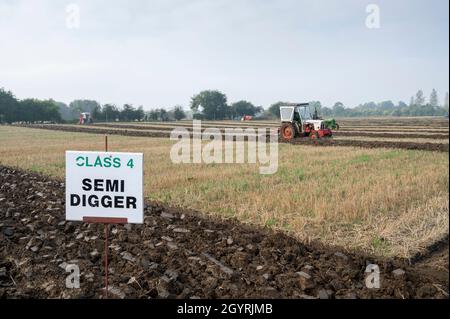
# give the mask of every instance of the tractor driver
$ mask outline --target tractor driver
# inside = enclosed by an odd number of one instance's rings
[[[296,110],[295,109],[294,114],[293,121],[296,122],[300,123],[301,121],[299,114],[300,113]]]

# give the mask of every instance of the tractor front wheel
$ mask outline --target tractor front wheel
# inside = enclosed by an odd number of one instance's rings
[[[286,141],[291,141],[296,135],[296,131],[294,125],[290,123],[283,123],[280,130],[282,139]]]

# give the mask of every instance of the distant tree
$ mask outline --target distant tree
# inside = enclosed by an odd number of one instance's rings
[[[129,121],[133,120],[135,110],[133,106],[130,104],[125,104],[120,112],[120,120],[123,121]]]
[[[444,108],[447,112],[448,114],[449,108],[449,94],[447,91],[444,99],[444,106],[443,106]]]
[[[257,106],[256,109],[255,115],[258,116],[258,115],[262,115],[264,112],[265,111],[263,106]]]
[[[246,115],[254,116],[257,113],[258,109],[251,103],[247,101],[242,100],[232,104],[230,108],[231,108],[231,112],[234,118],[235,117],[242,117]]]
[[[102,118],[106,121],[114,121],[120,118],[120,112],[116,105],[112,104],[104,104],[102,110]]]
[[[143,106],[139,106],[135,112],[135,120],[139,120],[139,121],[143,120],[145,116],[145,112],[143,108]]]
[[[437,91],[433,88],[433,89],[430,95],[429,104],[433,107],[437,107],[439,104]]]
[[[59,108],[57,104],[52,100],[27,99],[19,101],[20,116],[15,121],[35,122],[50,121],[59,122],[62,120],[59,112]]]
[[[365,103],[364,102],[363,107],[367,109],[374,110],[378,107],[378,104],[372,101],[371,102]]]
[[[53,99],[48,100],[54,103],[58,106],[58,111],[63,121],[71,121],[75,119],[76,118],[69,108],[68,105],[62,102],[58,102],[53,100]]]
[[[100,107],[100,105],[97,101],[91,100],[73,100],[69,105],[69,107],[74,114],[78,117],[80,113],[84,112],[88,112],[93,113],[94,109],[98,107]]]
[[[409,106],[405,103],[406,102],[401,101],[398,102],[398,107],[401,108],[405,108]]]
[[[153,121],[157,121],[159,118],[159,111],[155,109],[153,110],[151,110],[148,114],[148,118]]]
[[[422,90],[419,90],[416,94],[415,98],[414,103],[416,106],[423,106],[425,104],[425,100],[424,95]]]
[[[334,116],[345,116],[345,108],[342,102],[336,102],[333,107],[333,112]]]
[[[173,109],[173,115],[174,119],[178,121],[178,120],[182,120],[182,119],[186,118],[186,115],[182,107],[180,106],[175,106]]]
[[[399,109],[394,110],[391,114],[393,116],[397,117],[401,116],[401,110]]]
[[[379,104],[379,108],[383,110],[392,110],[395,106],[395,105],[392,101],[388,100],[389,101],[384,101]]]
[[[159,119],[162,121],[168,121],[169,119],[169,115],[167,111],[163,108],[162,108],[160,109],[159,110]]]
[[[11,123],[15,121],[18,115],[17,113],[18,111],[19,103],[11,91],[7,91],[3,88],[0,88],[0,123]]]
[[[43,105],[45,117],[42,121],[48,121],[61,122],[62,120],[61,116],[59,112],[59,108],[56,102],[52,100],[43,100],[45,101],[40,101]]]
[[[415,105],[415,100],[413,95],[410,99],[409,107],[410,106],[411,107]]]
[[[97,106],[96,105],[91,114],[94,120],[97,121],[104,121],[105,119],[104,120],[102,109],[100,105]]]
[[[279,107],[287,103],[285,102],[280,101],[273,104],[268,108],[267,112],[272,116],[278,118],[280,118],[280,110]]]
[[[333,112],[332,109],[331,109],[327,107],[322,107],[321,110],[321,115],[325,117],[328,117],[333,116]]]
[[[219,120],[227,118],[230,114],[228,105],[227,104],[227,99],[226,95],[218,91],[214,90],[206,90],[208,91],[203,91],[191,98],[191,109],[196,113],[200,112],[206,119],[211,120]]]
[[[312,108],[317,108],[319,112],[321,110],[322,106],[321,102],[319,101],[310,101],[309,104]]]

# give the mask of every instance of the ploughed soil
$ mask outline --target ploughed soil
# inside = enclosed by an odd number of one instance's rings
[[[332,135],[339,136],[359,136],[370,137],[393,138],[410,138],[433,139],[449,139],[449,134],[445,134],[437,133],[431,134],[409,133],[404,134],[400,132],[367,132],[361,131],[363,132],[355,131],[335,131]]]
[[[111,225],[109,247],[110,297],[117,298],[448,298],[448,251],[448,237],[415,259],[415,263],[402,259],[388,259],[372,257],[362,253],[346,251],[337,247],[325,247],[318,243],[303,243],[283,233],[241,224],[234,220],[220,220],[204,216],[200,213],[148,202],[145,209],[145,223],[141,225]],[[64,221],[64,182],[0,165],[0,298],[103,298],[103,265],[102,260],[104,225]],[[380,289],[366,288],[366,266],[377,263],[380,274]],[[67,289],[65,284],[73,265],[78,265],[81,275],[79,289]]]
[[[446,133],[435,133],[431,134],[411,133],[406,134],[398,131],[392,132],[393,131],[379,132],[370,131],[366,132],[363,128],[361,131],[343,131],[337,130],[333,132],[333,135],[338,136],[358,136],[371,137],[394,138],[411,138],[434,139],[448,139],[450,134]],[[171,131],[178,127],[162,127],[147,125],[123,124],[119,124],[101,123],[97,125],[93,125],[93,127],[102,128],[128,129],[135,130],[142,130],[146,131],[150,130],[167,131]],[[238,129],[252,128],[256,130],[259,127],[255,127],[249,126],[248,127],[232,126],[231,124],[229,128]],[[185,129],[191,132],[192,130],[192,126],[186,126]],[[223,128],[218,128],[221,133],[224,134],[226,130]],[[202,125],[202,132],[207,127]],[[267,128],[275,128],[277,127],[269,126]]]
[[[338,140],[330,138],[325,138],[314,140],[310,138],[296,138],[289,143],[296,145],[307,145],[330,146],[348,146],[366,148],[395,148],[399,149],[420,150],[443,152],[449,152],[449,144],[433,143],[419,143],[413,142],[393,141],[373,141],[351,140]]]
[[[308,145],[333,146],[348,146],[366,148],[394,148],[416,150],[422,150],[444,152],[449,152],[449,144],[439,143],[422,143],[412,142],[394,141],[372,141],[350,140],[335,140],[331,138],[324,138],[316,140],[312,140],[309,138],[298,138],[290,142],[291,144]],[[170,137],[170,131],[166,130],[154,130],[148,131],[136,129],[132,130],[90,126],[79,126],[81,127],[52,124],[33,124],[31,125],[18,125],[24,127],[46,129],[72,132],[89,133],[113,135],[152,137],[158,137],[165,138]],[[381,136],[384,137],[392,137],[391,133]],[[337,135],[344,136],[344,134],[338,132]],[[377,135],[366,135],[368,136],[381,137]],[[364,135],[354,135],[357,136],[366,136]]]

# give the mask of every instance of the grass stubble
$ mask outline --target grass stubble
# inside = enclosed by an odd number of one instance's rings
[[[448,154],[424,151],[385,149],[364,149],[349,147],[320,147],[279,144],[279,167],[277,173],[272,175],[260,175],[257,164],[173,164],[170,159],[170,149],[175,142],[162,138],[111,136],[109,140],[109,149],[113,151],[144,153],[145,196],[149,199],[187,208],[224,218],[236,218],[243,222],[283,230],[302,240],[319,240],[325,244],[336,245],[349,249],[357,249],[383,256],[410,257],[435,241],[448,234],[449,216],[449,187]],[[0,126],[0,163],[64,179],[64,150],[103,150],[104,138],[100,135]]]

